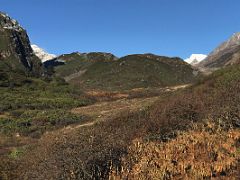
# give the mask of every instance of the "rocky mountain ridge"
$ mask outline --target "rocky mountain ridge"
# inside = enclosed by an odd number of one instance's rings
[[[210,56],[213,56],[227,49],[229,49],[237,46],[240,45],[240,32],[236,32],[238,33],[234,33],[228,40],[224,42],[219,46],[212,52],[208,55]]]
[[[220,45],[214,50],[211,52],[207,58],[198,64],[198,67],[203,70],[207,71],[211,71],[230,65],[239,64],[240,62],[240,32],[236,33],[226,41]]]
[[[5,71],[20,70],[26,72],[30,72],[34,74],[39,74],[39,72],[41,68],[41,63],[39,59],[35,56],[31,47],[29,38],[26,32],[20,25],[17,21],[9,17],[7,14],[0,12],[0,65],[6,68],[1,68],[1,71]]]
[[[79,53],[81,52],[74,52],[69,54],[64,54],[58,57],[58,59],[69,61],[69,60],[73,59],[73,57],[83,58],[84,59],[90,61],[112,61],[120,59],[111,53],[101,52]]]

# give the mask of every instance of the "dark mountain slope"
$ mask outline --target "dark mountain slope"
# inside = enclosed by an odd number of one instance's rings
[[[58,57],[51,60],[46,61],[43,63],[45,68],[50,69],[54,69],[57,76],[65,78],[68,81],[73,78],[82,74],[82,71],[85,71],[86,68],[96,62],[101,61],[106,62],[113,61],[118,59],[117,57],[110,53],[98,52],[87,53],[83,53],[73,52],[75,53],[68,54],[64,54]]]
[[[108,62],[113,61],[118,59],[117,57],[110,53],[98,52],[86,53],[82,53],[74,52],[76,53],[66,54],[62,55],[58,57],[55,61],[65,62],[66,66],[61,66],[56,68],[56,71],[57,75],[61,76],[66,78],[68,76],[78,72],[87,68],[88,66],[100,61],[103,62]],[[45,64],[47,63],[49,62],[45,62]]]
[[[26,75],[32,75],[37,76],[41,74],[41,62],[33,53],[28,36],[25,30],[20,26],[16,20],[12,19],[7,15],[3,13],[0,13],[0,68],[1,80],[0,84],[4,84],[11,79],[15,80],[13,79]]]
[[[93,59],[87,59],[82,57],[78,54],[73,54],[60,57],[65,58],[66,66],[60,66],[56,68],[56,74],[61,76],[71,83],[89,89],[116,90],[122,90],[135,88],[154,87],[172,86],[173,85],[189,83],[193,81],[197,72],[189,65],[178,58],[171,58],[153,55],[151,54],[139,54],[126,56],[116,60],[116,58],[106,59],[97,58]]]

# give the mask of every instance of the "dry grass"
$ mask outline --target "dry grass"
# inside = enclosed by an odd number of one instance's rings
[[[132,113],[133,112],[141,111],[150,106],[160,98],[158,97],[153,97],[151,98],[144,98],[126,99],[122,99],[114,101],[108,102],[100,102],[93,105],[82,107],[72,109],[71,113],[76,114],[84,115],[90,117],[94,120],[106,120],[110,118],[112,119],[118,117],[123,113],[127,111]]]
[[[128,98],[129,96],[130,95],[126,93],[114,92],[97,90],[92,91],[94,90],[91,91],[87,91],[86,93],[87,95],[96,99],[99,101],[114,100],[125,98]]]
[[[17,133],[12,136],[8,136],[1,134],[0,135],[0,156],[3,156],[7,154],[12,150],[17,147],[24,147],[24,146],[32,144],[37,142],[37,139],[31,138],[32,137],[21,136]]]
[[[123,160],[123,166],[122,171],[120,174],[113,171],[110,176],[110,179],[200,179],[217,177],[218,178],[223,177],[233,179],[240,178],[240,173],[236,170],[240,170],[239,164],[240,158],[240,130],[230,130],[226,132],[220,130],[216,131],[217,127],[210,123],[209,126],[200,131],[199,130],[190,131],[178,136],[177,138],[165,143],[163,142],[145,142],[141,139],[136,139],[129,148],[128,155]]]
[[[118,91],[110,91],[96,90],[86,91],[86,95],[100,102],[105,101],[113,101],[121,99],[126,99],[143,98],[152,97],[161,96],[177,90],[186,88],[186,87],[190,86],[190,84],[186,84],[184,85],[172,86],[161,88],[157,87],[145,88],[135,88],[130,90]]]

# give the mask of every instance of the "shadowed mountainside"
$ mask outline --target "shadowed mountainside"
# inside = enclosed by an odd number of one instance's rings
[[[42,70],[40,61],[33,53],[28,36],[25,30],[20,26],[16,20],[12,19],[6,14],[0,12],[0,86],[9,86],[9,84],[17,84],[22,81],[24,81],[26,75],[30,75],[39,76]]]

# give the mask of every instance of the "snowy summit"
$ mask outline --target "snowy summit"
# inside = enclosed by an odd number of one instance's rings
[[[207,55],[201,54],[192,54],[189,58],[185,59],[185,63],[186,62],[192,65],[196,65],[205,59],[206,59]]]
[[[31,45],[32,48],[36,56],[40,58],[42,62],[44,62],[52,59],[57,57],[56,55],[47,53],[46,51],[36,45]]]

